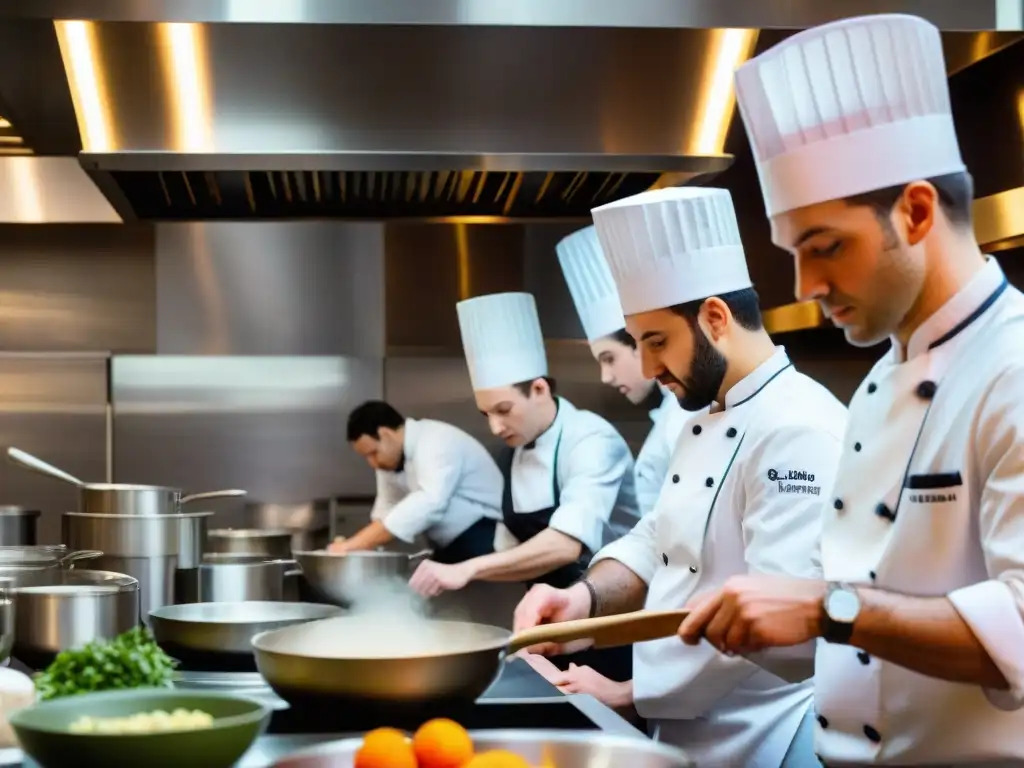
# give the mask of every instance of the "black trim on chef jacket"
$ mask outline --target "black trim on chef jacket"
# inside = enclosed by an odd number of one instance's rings
[[[928,402],[920,424],[905,468],[895,509],[890,509],[883,501],[876,505],[875,514],[894,523],[898,515],[903,489],[911,487],[908,483],[914,458],[938,389],[938,381],[924,380],[919,383],[915,390],[917,397]],[[953,339],[981,317],[993,306],[1009,285],[1005,277],[999,286],[972,312],[943,336],[929,344],[928,351],[933,350]],[[867,394],[873,394],[877,389],[877,385],[872,382],[867,385]],[[834,499],[835,510],[843,510],[843,504],[841,499]],[[857,442],[854,447],[857,452],[861,450],[861,443]],[[872,580],[876,579],[872,574]]]
[[[516,512],[513,504],[512,487],[512,465],[516,450],[507,447],[499,456],[498,461],[504,480],[502,504],[503,523],[512,535],[522,544],[549,527],[551,518],[560,505],[560,486],[558,480],[558,468],[559,450],[562,436],[560,432],[555,445],[552,472],[552,489],[553,503],[551,507],[527,513]],[[577,653],[548,657],[558,668],[565,670],[571,662],[581,666],[589,666],[609,678],[618,682],[624,682],[632,679],[632,645],[603,649],[588,649]],[[563,589],[571,586],[584,575],[592,553],[584,545],[580,559],[528,582],[528,586],[540,583]]]

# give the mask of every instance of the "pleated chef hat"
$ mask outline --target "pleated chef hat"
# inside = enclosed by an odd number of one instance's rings
[[[474,391],[505,386],[546,376],[548,371],[543,339],[534,297],[528,293],[511,292],[482,296],[459,302],[456,306],[464,350]]]
[[[742,65],[735,74],[737,100],[752,148],[769,217],[792,209],[964,170],[952,117],[944,59],[939,29],[921,18],[905,15],[875,15],[844,20],[802,31]]]
[[[730,193],[722,188],[676,187],[649,191],[592,209],[595,227],[617,288],[623,312],[628,315],[670,307],[679,304],[748,288],[752,285],[749,275]]]
[[[561,268],[588,341],[592,341],[623,329],[625,323],[615,285],[594,226],[589,226],[564,238],[557,244],[556,249]]]

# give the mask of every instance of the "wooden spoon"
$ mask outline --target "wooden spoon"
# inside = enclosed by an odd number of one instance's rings
[[[514,653],[524,648],[544,643],[562,644],[581,639],[593,639],[595,648],[613,647],[674,636],[689,612],[685,610],[673,610],[663,611],[642,610],[611,616],[540,625],[517,633],[509,640],[508,653]]]

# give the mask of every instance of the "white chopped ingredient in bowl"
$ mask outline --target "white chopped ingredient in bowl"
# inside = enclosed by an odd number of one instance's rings
[[[157,710],[147,713],[139,713],[124,717],[100,717],[82,716],[70,724],[69,731],[76,734],[99,734],[103,735],[146,734],[173,731],[198,730],[212,727],[214,720],[213,716],[200,710],[190,710],[179,708],[171,712]]]

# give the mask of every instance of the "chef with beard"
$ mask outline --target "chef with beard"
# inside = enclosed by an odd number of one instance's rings
[[[693,415],[680,436],[669,474],[653,514],[644,517],[629,535],[599,551],[582,582],[564,590],[536,585],[516,610],[515,628],[637,610],[681,608],[693,595],[714,589],[738,574],[761,573],[816,577],[822,497],[830,491],[846,423],[846,410],[825,388],[795,370],[783,348],[775,346],[762,325],[757,295],[750,281],[731,198],[727,190],[687,187],[650,191],[593,210],[594,221],[617,288],[628,329],[641,348],[645,375],[658,378]],[[809,728],[800,730],[811,701],[813,645],[752,659],[726,655],[708,643],[690,649],[674,637],[635,645],[632,699],[655,737],[684,748],[699,766],[805,766],[814,760]]]
[[[566,588],[578,581],[593,553],[631,529],[639,517],[636,500],[633,457],[625,441],[612,425],[596,414],[578,409],[556,393],[554,380],[550,376],[534,297],[527,293],[503,293],[472,298],[456,305],[475,401],[493,433],[507,445],[498,462],[505,479],[501,523],[496,541],[496,552],[453,565],[424,561],[409,582],[416,591],[429,596],[462,588],[472,581],[499,581],[549,585],[553,588]],[[629,646],[581,653],[555,660],[561,668],[573,663],[589,665],[617,681],[630,680],[632,656]]]
[[[875,765],[1024,766],[1024,378],[1024,296],[1009,284],[994,258],[983,256],[972,234],[972,180],[962,161],[952,117],[940,33],[932,24],[912,16],[885,15],[850,19],[799,33],[741,67],[736,77],[738,99],[759,170],[774,241],[796,259],[798,298],[818,300],[853,345],[866,346],[890,339],[891,347],[869,373],[850,404],[851,424],[826,515],[821,547],[824,578],[745,577],[696,602],[680,633],[690,642],[711,642],[736,653],[803,643],[820,636],[815,683],[817,749],[828,766]]]
[[[635,340],[625,329],[625,322],[613,279],[602,251],[595,228],[590,225],[562,239],[556,247],[559,262],[593,356],[599,365],[602,383],[618,390],[632,403],[646,410],[653,424],[637,456],[635,467],[637,497],[641,516],[653,510],[666,475],[676,440],[686,418],[675,397],[655,381],[644,377],[639,351]]]

